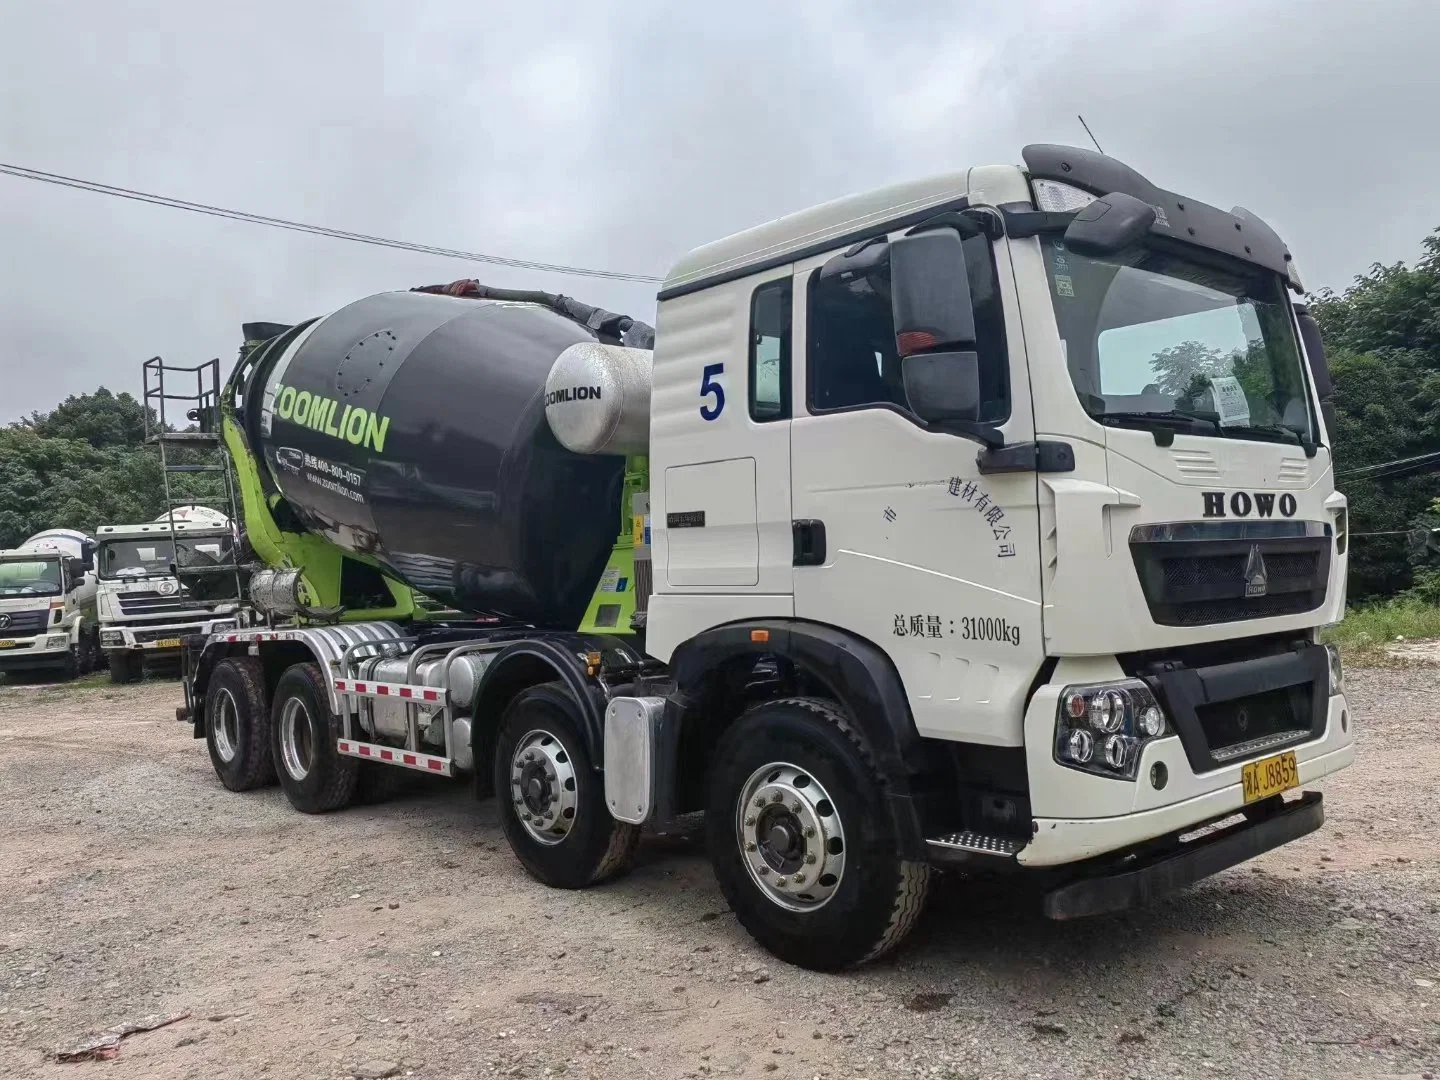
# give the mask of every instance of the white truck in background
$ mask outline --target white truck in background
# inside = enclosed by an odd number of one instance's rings
[[[0,673],[56,671],[65,679],[89,672],[98,664],[100,655],[96,609],[97,582],[93,569],[94,540],[78,530],[54,529],[35,534],[16,549],[0,550]]]
[[[175,508],[173,532],[168,512],[152,523],[101,526],[97,531],[99,643],[107,659],[112,682],[125,683],[141,679],[146,662],[177,659],[183,635],[208,634],[234,628],[240,606],[239,597],[225,594],[226,577],[213,578],[222,596],[197,596],[195,585],[183,584],[174,574],[174,566],[218,564],[230,558],[235,542],[234,528],[227,516],[205,507],[187,506]]]

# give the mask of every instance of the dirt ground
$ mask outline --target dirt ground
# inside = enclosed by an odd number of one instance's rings
[[[454,783],[321,818],[294,813],[276,788],[237,797],[219,787],[202,744],[172,718],[179,686],[0,687],[0,1076],[86,1079],[381,1077],[985,1077],[1383,1077],[1440,1075],[1440,670],[1352,671],[1349,685],[1361,743],[1357,766],[1325,783],[1328,823],[1320,833],[1127,917],[1049,924],[1025,887],[946,879],[916,934],[893,959],[845,976],[818,976],[774,962],[748,939],[721,902],[702,852],[685,838],[651,838],[631,876],[588,893],[553,892],[530,881],[507,851],[489,805]],[[114,1061],[61,1064],[52,1056],[87,1033],[156,1013],[189,1018],[124,1040]]]

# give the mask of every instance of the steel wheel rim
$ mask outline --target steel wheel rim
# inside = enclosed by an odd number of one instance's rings
[[[296,781],[304,780],[310,770],[313,754],[313,737],[310,713],[304,702],[295,696],[286,701],[282,711],[280,739],[283,764],[288,774]]]
[[[755,770],[742,787],[736,806],[736,834],[742,859],[753,882],[768,900],[787,911],[814,912],[830,901],[841,884],[845,867],[845,840],[843,824],[837,807],[821,783],[808,771],[789,763],[775,762]]]
[[[232,693],[227,689],[221,688],[217,695],[213,732],[216,752],[222,761],[229,763],[235,758],[239,742],[238,729],[238,707]]]
[[[572,757],[557,736],[542,729],[535,729],[528,732],[517,741],[510,763],[510,796],[517,819],[528,835],[541,845],[554,846],[564,841],[575,825],[578,807],[578,784]]]

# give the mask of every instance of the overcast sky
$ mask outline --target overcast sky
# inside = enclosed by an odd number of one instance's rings
[[[67,4],[0,2],[0,161],[327,226],[521,258],[658,275],[692,246],[818,201],[904,178],[992,162],[1016,162],[1026,142],[1084,143],[1075,115],[1083,112],[1106,150],[1163,186],[1226,207],[1240,203],[1268,218],[1292,247],[1308,286],[1343,286],[1373,261],[1412,260],[1439,217],[1440,138],[1435,138],[1440,4],[1432,0],[1212,1],[1198,5],[1099,0],[1058,3],[675,3],[259,2],[225,5],[78,0]],[[233,357],[243,320],[299,320],[376,291],[474,276],[494,285],[548,288],[651,320],[655,287],[521,272],[258,228],[0,176],[0,422],[99,386],[138,392],[141,360],[158,353],[175,362]]]

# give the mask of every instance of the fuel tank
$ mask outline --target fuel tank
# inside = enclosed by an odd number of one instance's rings
[[[545,415],[545,382],[556,359],[570,347],[600,340],[588,326],[540,305],[410,291],[372,295],[275,339],[257,354],[245,388],[246,426],[268,476],[300,523],[352,552],[371,556],[406,584],[461,610],[516,619],[539,626],[573,628],[579,624],[619,530],[624,458],[573,453],[555,439]]]

